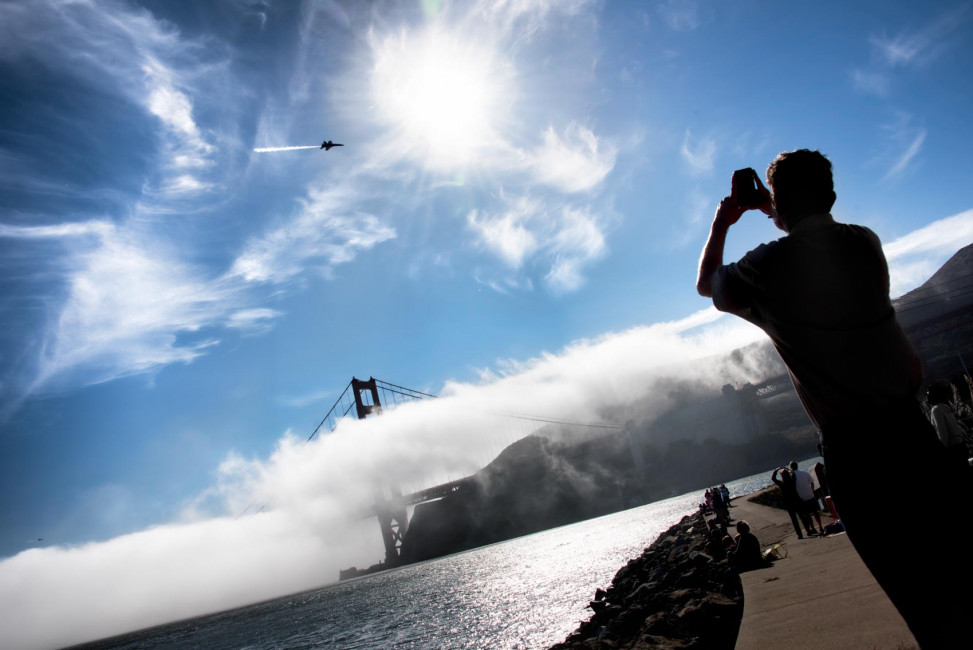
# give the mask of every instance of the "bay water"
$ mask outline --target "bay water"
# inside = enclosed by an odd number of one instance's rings
[[[597,587],[608,587],[616,571],[684,516],[695,511],[703,500],[703,489],[636,508],[405,567],[242,608],[152,628],[80,646],[88,650],[143,650],[155,648],[201,648],[216,650],[260,650],[412,648],[500,648],[511,649],[544,648],[561,641],[592,613],[587,607]],[[727,483],[732,496],[747,494],[769,485],[769,471]]]

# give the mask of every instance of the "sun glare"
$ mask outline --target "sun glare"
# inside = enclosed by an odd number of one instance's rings
[[[392,128],[395,140],[413,154],[418,155],[426,166],[434,168],[452,168],[468,164],[478,149],[488,143],[495,126],[497,99],[499,95],[501,80],[491,51],[440,29],[432,29],[422,35],[404,34],[384,41],[377,50],[371,88],[382,119]]]

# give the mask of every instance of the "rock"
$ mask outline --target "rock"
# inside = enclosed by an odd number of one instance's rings
[[[630,561],[618,571],[607,590],[598,589],[590,606],[594,611],[593,616],[552,650],[575,650],[583,648],[658,649],[705,648],[709,650],[731,650],[735,644],[743,609],[742,594],[731,597],[721,593],[732,580],[725,560],[717,560],[704,552],[707,528],[701,514],[686,517],[663,534],[637,558]]]
[[[657,583],[650,582],[641,583],[626,599],[626,602],[636,602],[650,599],[657,588]]]

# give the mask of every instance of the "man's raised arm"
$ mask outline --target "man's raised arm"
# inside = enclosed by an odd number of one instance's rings
[[[723,255],[727,233],[730,227],[738,221],[745,210],[739,207],[735,198],[728,196],[721,201],[716,211],[709,235],[701,255],[696,286],[697,292],[704,297],[712,297],[712,279],[714,274],[723,263]]]

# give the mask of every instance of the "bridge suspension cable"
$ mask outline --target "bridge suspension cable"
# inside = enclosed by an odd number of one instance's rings
[[[357,381],[353,378],[345,388],[328,412],[305,441],[305,445],[312,440],[325,425],[328,429],[332,433],[337,426],[338,422],[356,407],[353,384]],[[401,386],[387,381],[372,378],[377,390],[382,394],[381,402],[386,405],[397,406],[401,403],[429,398],[436,399],[436,395]],[[621,430],[623,427],[615,425],[582,423],[530,415],[485,411],[489,414],[526,421],[601,429]],[[393,396],[390,401],[389,395]]]
[[[373,378],[366,382],[360,381],[353,377],[321,421],[317,425],[305,441],[305,447],[325,426],[329,432],[334,432],[339,422],[357,407],[359,418],[365,412],[381,412],[382,405],[394,407],[407,402],[426,399],[438,399],[437,395],[413,389],[389,382]],[[608,430],[621,430],[625,427],[614,425],[582,423],[530,415],[484,411],[482,413],[496,417],[507,418],[519,421],[527,426],[518,431],[514,439],[520,439],[531,433],[530,422]],[[254,511],[250,511],[260,502],[255,500],[236,516],[236,520],[248,513],[254,515],[264,510],[268,504],[264,504]],[[509,438],[504,442],[505,446],[511,442]],[[375,392],[371,394],[372,386]]]

